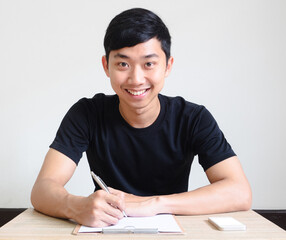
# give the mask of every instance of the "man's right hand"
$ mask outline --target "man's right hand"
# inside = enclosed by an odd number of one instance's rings
[[[124,195],[110,194],[102,190],[99,190],[87,197],[76,196],[68,193],[64,187],[66,183],[70,180],[76,168],[76,163],[63,154],[56,150],[50,149],[47,154],[41,170],[35,183],[31,195],[31,201],[35,209],[50,216],[74,220],[81,224],[96,227],[102,227],[114,224],[123,217],[122,211],[125,207],[124,202]]]
[[[96,227],[103,227],[115,224],[124,216],[122,212],[125,208],[124,199],[119,196],[105,192],[104,190],[98,190],[92,194],[87,197],[80,197],[80,198],[73,196],[69,196],[70,200],[68,200],[68,205],[71,210],[73,216],[72,218],[79,223],[87,226]]]

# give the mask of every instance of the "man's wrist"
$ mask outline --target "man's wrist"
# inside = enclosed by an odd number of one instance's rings
[[[83,197],[77,196],[71,194],[67,194],[65,197],[65,201],[64,202],[66,203],[66,207],[64,209],[64,214],[68,220],[69,219],[77,220],[77,218],[79,210],[79,206],[82,205],[80,202],[81,201]]]
[[[155,211],[155,214],[172,213],[169,207],[168,200],[167,196],[163,195],[161,196],[156,196],[152,199]]]

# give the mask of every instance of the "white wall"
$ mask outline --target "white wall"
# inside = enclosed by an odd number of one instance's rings
[[[175,58],[173,71],[167,80],[163,93],[167,95],[180,95],[191,101],[205,105],[212,112],[241,161],[253,189],[253,208],[276,209],[286,208],[286,183],[285,179],[286,159],[285,155],[286,113],[285,103],[286,77],[286,1],[280,0],[203,0],[184,1],[162,0],[156,1],[110,0],[106,1],[86,0],[60,0],[42,1],[0,0],[0,138],[0,154],[1,158],[0,179],[0,208],[19,207],[30,207],[30,192],[45,155],[63,116],[72,104],[83,96],[91,97],[96,92],[113,93],[108,81],[101,67],[101,57],[104,53],[102,42],[107,25],[114,16],[125,9],[133,7],[145,7],[158,13],[169,27],[173,40],[172,54]],[[87,195],[93,191],[87,163],[84,157],[67,188],[71,193]],[[206,178],[196,160],[192,169],[190,189],[206,184]]]

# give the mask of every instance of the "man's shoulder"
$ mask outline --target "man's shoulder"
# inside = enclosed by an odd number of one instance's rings
[[[90,98],[84,97],[80,99],[75,103],[72,106],[69,111],[70,116],[71,115],[82,115],[91,117],[93,116],[102,114],[103,112],[107,112],[111,109],[115,107],[113,106],[116,105],[118,101],[118,99],[117,95],[106,95],[102,93],[99,93],[94,95],[94,96]]]
[[[107,104],[114,104],[119,101],[117,95],[106,95],[103,93],[97,93],[92,97],[90,98],[84,97],[78,100],[79,101],[75,104],[78,105],[88,107],[103,107]]]
[[[81,98],[78,102],[82,103],[86,103],[87,104],[101,102],[99,103],[108,102],[116,102],[118,98],[117,95],[113,94],[115,95],[107,95],[103,93],[96,93],[94,96],[89,98],[85,97]]]
[[[162,102],[167,105],[168,112],[169,111],[183,112],[187,113],[194,112],[199,112],[205,109],[206,108],[202,105],[196,104],[198,103],[191,102],[180,96],[177,96],[173,97],[160,94],[159,97]]]
[[[111,95],[107,95],[103,93],[98,93],[94,95],[91,99],[96,100],[109,101],[113,100],[113,101],[119,98],[117,96],[116,94]]]

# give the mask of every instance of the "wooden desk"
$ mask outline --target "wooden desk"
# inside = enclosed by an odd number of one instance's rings
[[[177,218],[185,232],[184,235],[163,235],[158,234],[152,235],[135,234],[109,235],[100,234],[86,235],[72,235],[72,232],[76,224],[67,220],[58,219],[46,216],[32,209],[28,209],[5,225],[0,230],[0,239],[40,239],[55,239],[59,240],[64,239],[141,239],[174,239],[178,240],[183,239],[262,239],[286,239],[286,231],[285,231],[274,224],[253,211],[239,212],[223,214],[194,216],[177,216]],[[247,231],[235,232],[225,232],[217,230],[211,225],[209,224],[207,220],[209,216],[220,216],[231,216],[244,223],[247,227]]]

